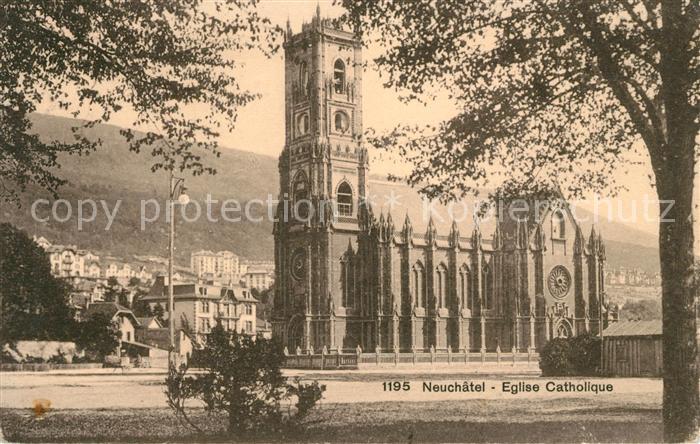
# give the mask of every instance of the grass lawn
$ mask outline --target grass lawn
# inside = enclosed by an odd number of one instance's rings
[[[320,405],[309,419],[310,427],[301,435],[277,437],[257,436],[259,441],[322,442],[660,442],[662,438],[660,406],[641,396],[628,395],[591,404],[589,400],[575,398],[503,400],[446,401],[426,402],[382,402]],[[34,442],[61,442],[130,441],[134,442],[191,441],[226,441],[220,433],[225,426],[225,418],[208,416],[202,409],[192,409],[191,416],[205,431],[207,435],[196,435],[181,425],[167,408],[148,409],[54,410],[37,419],[31,410],[0,409],[0,421],[4,438],[11,441]]]

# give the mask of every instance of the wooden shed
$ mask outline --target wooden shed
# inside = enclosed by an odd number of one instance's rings
[[[660,320],[651,321],[621,321],[613,323],[604,330],[603,337],[603,369],[605,374],[613,376],[632,377],[660,377],[663,371],[662,348],[662,324]]]

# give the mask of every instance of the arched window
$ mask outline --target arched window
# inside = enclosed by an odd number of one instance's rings
[[[447,308],[447,269],[444,264],[440,264],[436,269],[435,274],[435,295],[439,308]]]
[[[552,239],[561,239],[565,238],[566,232],[566,227],[565,220],[564,216],[561,211],[557,211],[553,213],[552,220]]]
[[[348,250],[341,259],[341,284],[343,307],[353,307],[355,302],[355,290],[354,267],[353,255]]]
[[[340,111],[335,113],[334,118],[334,125],[335,131],[339,132],[344,133],[348,130],[349,126],[349,120],[348,115],[344,112]]]
[[[306,175],[301,171],[296,177],[293,183],[293,202],[295,213],[298,218],[305,219],[308,217],[309,210],[308,191],[308,184],[306,179]]]
[[[414,264],[412,271],[412,281],[411,286],[413,290],[414,302],[417,307],[425,307],[425,270],[421,262],[419,261]]]
[[[467,264],[463,264],[460,268],[459,272],[458,289],[459,296],[461,304],[463,308],[473,309],[473,303],[471,297],[470,284],[471,286],[469,268]]]
[[[345,65],[341,59],[337,59],[334,64],[334,76],[333,80],[334,88],[335,93],[342,94],[345,89],[346,78],[345,73]]]
[[[492,267],[488,264],[485,263],[483,267],[482,278],[482,294],[484,306],[485,309],[491,309],[493,302],[493,280]]]
[[[304,135],[308,133],[309,131],[309,117],[307,113],[306,113],[299,115],[297,118],[297,130],[299,136]]]
[[[337,193],[337,198],[338,214],[341,216],[352,216],[353,212],[353,195],[352,190],[350,186],[347,182],[343,182],[338,186]]]

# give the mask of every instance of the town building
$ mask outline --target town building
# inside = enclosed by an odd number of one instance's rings
[[[240,278],[239,269],[239,257],[230,251],[224,251],[214,252],[206,250],[200,250],[191,254],[191,270],[198,278],[206,278],[219,281],[223,283],[237,283]]]
[[[247,288],[261,290],[265,290],[270,288],[274,282],[274,272],[266,269],[260,269],[248,267],[246,273],[242,276],[241,281]]]
[[[85,250],[79,250],[73,245],[66,246],[62,245],[50,245],[46,250],[49,256],[52,274],[57,277],[78,277],[85,276]]]
[[[174,303],[174,314],[177,328],[182,329],[190,333],[196,341],[201,342],[219,321],[226,330],[255,335],[256,329],[256,305],[258,301],[250,294],[249,290],[238,285],[223,285],[195,283],[179,283],[174,281],[173,285]],[[144,296],[141,300],[147,302],[152,310],[158,304],[165,309],[165,317],[168,318],[168,293],[167,276],[158,276],[148,295]]]
[[[278,206],[274,225],[276,282],[272,318],[273,335],[281,339],[290,350],[355,350],[358,345],[364,350],[518,350],[539,349],[552,337],[599,331],[600,319],[614,319],[614,311],[604,299],[603,268],[606,254],[601,236],[592,228],[588,240],[566,206],[538,212],[532,207],[513,218],[451,217],[450,208],[424,201],[410,188],[394,183],[370,181],[368,152],[363,143],[362,106],[362,46],[358,37],[317,16],[294,35],[288,25],[285,37],[285,146],[279,158],[280,185]],[[464,207],[473,210],[476,203],[465,198]]]
[[[122,306],[115,302],[95,302],[88,306],[86,315],[88,318],[98,314],[102,314],[114,323],[119,332],[119,337],[120,341],[131,342],[135,340],[135,329],[140,325],[132,310]]]

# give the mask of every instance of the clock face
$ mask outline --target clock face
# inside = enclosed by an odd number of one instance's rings
[[[302,280],[304,278],[306,266],[306,260],[304,250],[301,249],[296,251],[292,258],[291,265],[291,273],[294,279],[298,280]]]

